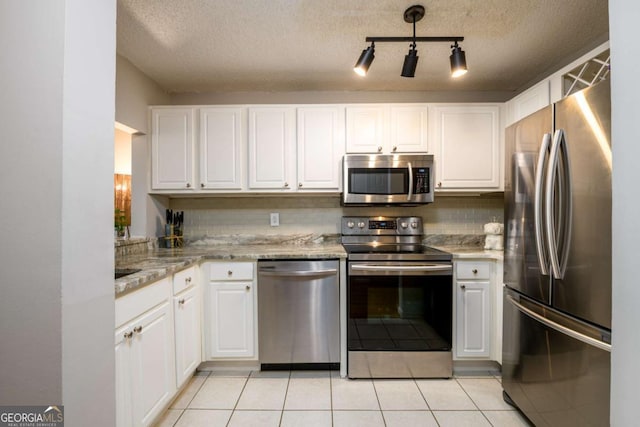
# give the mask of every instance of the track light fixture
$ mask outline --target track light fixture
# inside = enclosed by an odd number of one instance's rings
[[[465,52],[461,50],[456,41],[455,44],[451,46],[452,48],[452,53],[450,56],[450,60],[452,77],[457,78],[467,73],[466,59]]]
[[[354,71],[361,76],[365,76],[375,56],[374,54],[375,46],[373,42],[370,46],[363,50],[357,62],[354,67]]]
[[[420,5],[414,5],[405,10],[403,17],[405,22],[413,24],[413,37],[366,37],[366,42],[371,42],[371,46],[367,47],[360,56],[354,67],[354,71],[361,76],[365,76],[374,58],[374,48],[376,42],[411,42],[409,51],[405,58],[402,69],[401,77],[414,77],[418,59],[416,47],[416,42],[453,42],[450,60],[452,77],[459,77],[467,72],[465,52],[458,46],[458,42],[462,42],[465,38],[460,36],[442,37],[416,37],[415,23],[421,20],[425,14],[425,8]]]

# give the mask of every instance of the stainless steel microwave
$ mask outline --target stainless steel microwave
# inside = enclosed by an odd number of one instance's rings
[[[433,155],[427,154],[398,154],[388,155],[374,154],[368,155],[355,154],[343,156],[343,190],[342,205],[414,205],[431,203],[434,199],[434,189],[433,184],[434,178]]]

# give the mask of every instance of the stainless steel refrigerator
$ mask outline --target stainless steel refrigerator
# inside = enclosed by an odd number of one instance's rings
[[[611,325],[611,185],[610,86],[607,80],[533,114],[506,129],[505,197],[504,306],[503,347],[503,386],[505,399],[516,406],[537,426],[609,426]]]

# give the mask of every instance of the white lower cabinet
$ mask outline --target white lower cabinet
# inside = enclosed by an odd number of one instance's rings
[[[165,408],[176,392],[175,369],[174,359],[175,355],[173,319],[170,302],[170,279],[164,279],[156,283],[116,300],[116,311],[117,327],[115,337],[116,371],[116,417],[118,426],[149,426]]]
[[[205,273],[209,279],[207,286],[207,297],[205,306],[207,322],[205,329],[206,349],[206,359],[252,359],[256,357],[257,337],[255,324],[256,320],[256,298],[254,274],[254,263],[235,262],[235,263],[212,262],[204,264]]]
[[[174,275],[174,293],[181,288],[182,283],[186,284],[185,289],[174,295],[173,302],[175,333],[175,340],[176,384],[178,389],[192,376],[201,361],[201,327],[200,323],[201,313],[201,301],[199,288],[196,284],[195,275],[196,268],[194,267]]]
[[[456,303],[455,334],[455,357],[460,358],[478,358],[489,359],[492,355],[493,315],[492,293],[492,273],[495,260],[483,260],[481,261],[455,261],[455,278],[454,295]]]

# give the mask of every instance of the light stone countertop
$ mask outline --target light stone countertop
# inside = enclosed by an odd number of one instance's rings
[[[252,261],[263,259],[314,259],[331,258],[346,259],[347,253],[338,241],[330,239],[326,240],[320,239],[315,241],[306,235],[299,239],[261,242],[257,244],[239,240],[235,243],[219,244],[196,244],[182,248],[149,250],[140,254],[130,254],[116,257],[116,268],[137,269],[141,271],[115,280],[115,295],[119,297],[191,266],[207,260]],[[452,254],[454,259],[492,259],[498,261],[503,261],[503,251],[485,250],[481,246],[473,245],[446,245],[432,244],[428,245]]]
[[[486,250],[482,247],[472,246],[447,246],[433,245],[432,247],[452,254],[454,260],[459,259],[490,259],[498,261],[503,261],[503,250]]]
[[[116,258],[116,269],[141,269],[141,271],[115,280],[115,293],[117,298],[127,293],[206,260],[232,260],[289,259],[311,259],[332,258],[345,259],[347,255],[342,245],[336,242],[326,242],[295,245],[291,244],[236,244],[201,246],[190,246],[185,248],[167,249],[155,249],[144,254],[124,256]]]

